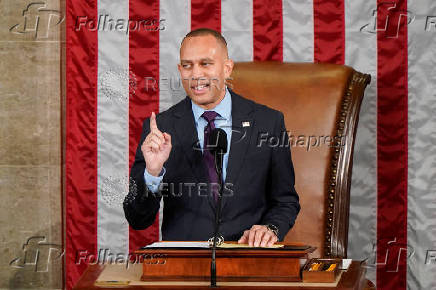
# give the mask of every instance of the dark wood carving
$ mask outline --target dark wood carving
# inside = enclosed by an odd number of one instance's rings
[[[326,206],[325,245],[324,257],[347,257],[347,251],[348,232],[350,200],[350,191],[354,145],[360,108],[366,86],[370,83],[370,75],[353,71],[345,94],[343,98],[337,121],[336,133],[340,140],[332,148],[330,174]]]

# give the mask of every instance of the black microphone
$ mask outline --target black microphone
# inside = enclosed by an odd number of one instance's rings
[[[216,287],[216,245],[218,237],[219,229],[221,205],[223,182],[222,170],[223,166],[223,157],[227,150],[228,145],[226,132],[222,129],[216,127],[211,133],[209,137],[209,149],[215,158],[215,168],[217,172],[219,185],[219,191],[217,201],[217,205],[215,215],[215,226],[213,240],[212,250],[211,271],[211,287]]]

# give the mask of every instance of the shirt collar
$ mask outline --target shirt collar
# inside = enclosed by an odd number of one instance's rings
[[[231,96],[226,86],[226,92],[224,97],[219,104],[212,109],[209,109],[218,113],[221,117],[216,117],[222,119],[230,120],[231,112]],[[199,118],[201,118],[202,115],[205,110],[196,104],[191,100],[192,109],[194,117],[195,122],[198,122]]]

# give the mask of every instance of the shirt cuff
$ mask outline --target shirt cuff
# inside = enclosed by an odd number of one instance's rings
[[[162,181],[164,174],[165,176],[166,170],[163,166],[162,170],[158,176],[154,176],[148,173],[147,169],[145,169],[144,174],[144,180],[147,187],[152,193],[157,193],[159,189],[159,186]]]

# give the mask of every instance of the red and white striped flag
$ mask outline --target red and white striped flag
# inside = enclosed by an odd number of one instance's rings
[[[373,80],[367,90],[362,106],[355,150],[352,186],[348,256],[360,260],[368,258],[369,277],[381,289],[435,289],[436,251],[436,140],[435,98],[436,26],[436,2],[431,0],[312,0],[141,0],[67,0],[67,13],[66,224],[66,285],[71,288],[86,268],[86,262],[93,262],[101,249],[125,256],[139,247],[160,239],[161,211],[152,227],[142,232],[130,229],[123,215],[122,202],[128,191],[128,175],[139,139],[143,120],[153,112],[163,111],[185,97],[177,72],[180,42],[185,34],[194,28],[207,27],[221,31],[229,45],[229,54],[234,61],[273,60],[288,62],[326,62],[349,65],[360,71],[371,74]]]

